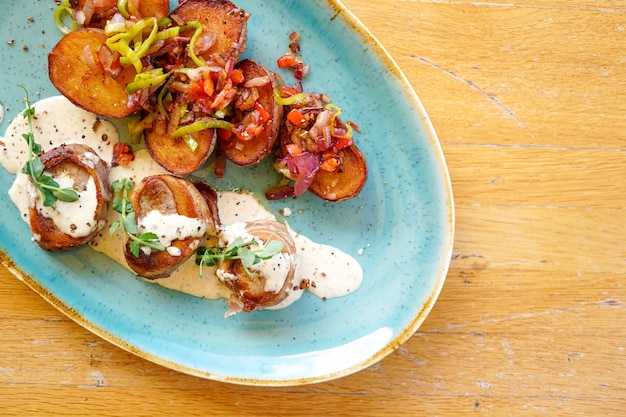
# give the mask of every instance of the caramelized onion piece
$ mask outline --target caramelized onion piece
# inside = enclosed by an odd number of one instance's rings
[[[85,244],[95,237],[105,224],[108,207],[112,195],[108,177],[108,165],[100,159],[94,150],[88,146],[80,144],[63,144],[44,153],[40,157],[45,167],[45,174],[54,178],[69,177],[80,196],[78,200],[68,204],[72,209],[76,209],[77,216],[71,228],[77,231],[78,235],[62,231],[52,218],[44,215],[46,208],[37,203],[29,206],[29,216],[30,226],[37,242],[41,248],[51,251],[67,251]],[[93,181],[94,190],[87,190],[91,178]],[[84,201],[88,198],[95,198],[95,204]],[[79,229],[76,225],[80,222],[83,227]],[[78,233],[80,229],[88,231],[85,233]],[[93,211],[87,211],[87,207],[93,207]],[[57,201],[57,209],[61,204]]]
[[[136,186],[130,198],[138,226],[154,211],[163,221],[164,229],[152,230],[145,230],[145,232],[155,232],[160,239],[172,239],[164,251],[145,248],[140,248],[138,258],[131,252],[129,238],[125,243],[124,255],[128,264],[139,276],[149,279],[168,277],[172,272],[193,255],[203,239],[211,215],[204,198],[192,183],[185,179],[167,174],[148,176]],[[173,239],[171,235],[165,233],[174,222],[182,220],[180,215],[191,220],[198,219],[193,225],[197,225],[197,229],[190,230],[187,236],[181,235]],[[174,229],[184,227],[183,223],[176,223]]]
[[[245,234],[254,237],[261,245],[268,240],[277,240],[284,243],[282,252],[276,255],[268,262],[261,261],[258,268],[251,268],[247,272],[239,260],[226,260],[218,264],[217,274],[220,279],[232,292],[228,303],[229,309],[227,316],[242,311],[248,312],[277,305],[288,296],[288,292],[292,285],[296,268],[296,249],[295,244],[285,225],[275,221],[265,220],[246,223]],[[277,266],[284,271],[277,276],[273,270]],[[250,236],[241,237],[246,242],[250,240]]]

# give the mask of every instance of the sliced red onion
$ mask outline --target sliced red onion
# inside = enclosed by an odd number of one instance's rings
[[[114,14],[110,20],[111,22],[116,23],[125,23],[126,21],[126,20],[122,14],[118,12]]]
[[[100,62],[106,73],[114,77],[120,74],[123,68],[120,66],[113,68],[113,64],[117,61],[119,54],[110,50],[105,44],[98,50],[98,58]]]
[[[90,69],[92,71],[96,73],[100,72],[100,67],[99,67],[97,59],[93,53],[88,45],[83,46],[83,56],[87,65]]]
[[[235,64],[235,62],[233,58],[229,58],[224,64],[224,68],[226,72],[227,77],[230,77],[234,68]]]
[[[80,10],[75,13],[75,19],[78,25],[85,26],[86,18],[84,11]]]
[[[244,86],[245,87],[259,87],[264,86],[270,83],[271,82],[270,77],[266,75],[267,76],[256,77],[245,81]]]
[[[309,187],[319,169],[320,162],[320,158],[319,154],[305,152],[294,157],[287,157],[287,166],[292,176],[295,180],[294,189],[294,194],[298,196],[304,193]]]
[[[197,39],[195,44],[196,54],[201,54],[207,51],[215,44],[216,40],[216,35],[212,33],[207,32],[203,32]]]
[[[294,196],[298,196],[302,195],[305,191],[307,191],[314,179],[316,174],[317,170],[304,177],[301,177],[297,179],[294,185]]]

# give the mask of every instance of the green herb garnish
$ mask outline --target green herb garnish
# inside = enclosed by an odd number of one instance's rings
[[[45,167],[39,156],[42,152],[41,146],[35,142],[32,120],[35,110],[31,105],[27,89],[23,84],[17,85],[24,90],[26,95],[25,100],[27,108],[24,110],[23,115],[28,121],[28,133],[22,135],[28,145],[28,151],[29,159],[22,169],[22,173],[30,176],[36,188],[41,192],[44,202],[44,206],[54,207],[57,200],[65,202],[73,202],[78,200],[79,196],[75,188],[61,188],[59,184],[51,177],[44,174]]]
[[[196,262],[200,268],[200,277],[204,279],[203,266],[214,266],[223,261],[228,260],[240,260],[245,271],[251,276],[254,274],[248,269],[262,260],[270,259],[281,252],[284,246],[283,242],[275,240],[271,240],[271,236],[260,248],[251,249],[251,245],[257,245],[258,241],[254,239],[244,242],[242,237],[238,237],[230,244],[227,247],[219,245],[208,247],[200,247],[197,252]]]
[[[113,209],[121,214],[121,218],[112,223],[108,231],[112,236],[119,228],[131,239],[130,250],[135,257],[139,257],[139,251],[142,246],[161,251],[166,248],[160,243],[156,234],[152,232],[145,232],[140,235],[136,222],[136,216],[128,196],[129,192],[134,188],[135,182],[127,178],[115,180],[111,185],[112,189],[116,194],[120,194],[122,196],[115,197],[113,203]]]

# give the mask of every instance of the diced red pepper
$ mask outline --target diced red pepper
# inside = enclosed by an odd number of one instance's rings
[[[228,130],[224,129],[218,129],[217,132],[218,135],[221,140],[229,141],[230,140],[232,136],[232,132]]]
[[[210,73],[210,77],[213,82],[216,83],[220,77],[220,71],[211,71]]]
[[[307,120],[306,116],[303,114],[297,109],[292,109],[287,115],[287,119],[293,124],[297,126],[301,126],[305,124],[306,124]]]
[[[337,150],[339,150],[347,147],[352,145],[354,143],[353,139],[344,137],[334,137],[334,142],[333,147]]]
[[[189,89],[189,94],[194,97],[195,101],[200,101],[206,98],[207,96],[205,92],[203,80],[200,81],[191,85]]]
[[[263,124],[268,120],[270,116],[266,109],[258,102],[258,101],[254,103],[254,106],[255,110],[259,112],[259,124]]]
[[[119,142],[114,144],[112,162],[112,166],[126,166],[134,160],[134,155],[129,145]]]
[[[201,80],[204,93],[209,97],[210,97],[214,94],[215,90],[214,81],[210,78],[212,77],[208,77],[202,81]]]
[[[298,145],[291,143],[293,144],[288,144],[286,145],[286,149],[289,155],[294,156],[300,155],[302,152],[302,151]]]
[[[239,69],[234,69],[231,74],[231,79],[234,84],[241,84],[245,81],[245,77],[243,71]]]
[[[332,157],[323,161],[320,165],[320,169],[321,169],[328,172],[335,172],[337,168],[338,168],[340,163],[338,158],[334,157]]]
[[[277,59],[277,64],[279,68],[293,67],[296,63],[296,59],[294,55],[290,54],[286,54]]]
[[[294,95],[299,93],[296,88],[288,86],[284,86],[286,87],[283,87],[283,93],[285,97],[290,97]]]

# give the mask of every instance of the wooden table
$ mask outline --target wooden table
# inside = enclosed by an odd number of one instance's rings
[[[69,320],[2,268],[0,274],[0,416],[69,415],[128,416],[256,415],[455,416],[473,413],[485,415],[616,415],[626,412],[626,335],[625,324],[626,226],[626,4],[620,0],[531,0],[476,2],[468,0],[345,0],[345,4],[364,22],[398,62],[422,100],[440,138],[449,167],[456,200],[457,228],[452,265],[441,296],[425,323],[410,340],[380,363],[349,377],[326,383],[290,388],[259,388],[224,384],[184,375],[145,361],[106,342]]]

